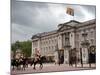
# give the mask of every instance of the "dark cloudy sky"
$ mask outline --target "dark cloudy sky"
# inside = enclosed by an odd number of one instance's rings
[[[58,24],[66,22],[72,19],[72,16],[71,16],[67,14],[66,13],[66,8],[68,7],[72,7],[74,10],[75,15],[74,19],[81,22],[93,19],[95,18],[95,6],[74,5],[63,4],[49,3],[45,3],[26,1],[22,1],[12,0],[11,3],[11,29],[12,29],[11,31],[12,43],[18,40],[20,41],[29,40],[31,39],[32,35],[36,34],[37,33],[46,32],[51,31],[57,29],[57,26]]]

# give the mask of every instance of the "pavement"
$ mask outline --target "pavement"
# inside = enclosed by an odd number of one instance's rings
[[[50,64],[52,63],[48,64],[43,64],[43,68],[41,69],[39,68],[39,64],[36,65],[36,70],[33,69],[33,66],[29,66],[29,67],[25,69],[27,70],[15,70],[11,71],[11,75],[25,74],[38,73],[52,72],[56,72],[67,71],[72,71],[85,70],[89,70],[96,69],[96,64],[91,64],[91,67],[89,67],[89,64],[84,64],[82,68],[81,65],[82,64],[77,64],[77,67],[74,66],[76,65],[70,66],[68,65],[70,64],[61,64],[60,67],[57,63],[56,66],[54,63]]]

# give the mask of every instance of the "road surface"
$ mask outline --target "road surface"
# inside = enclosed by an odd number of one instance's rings
[[[60,67],[57,63],[56,65],[54,64],[43,64],[43,68],[41,69],[39,68],[39,64],[36,65],[36,70],[33,70],[33,67],[29,66],[29,67],[25,69],[27,70],[12,70],[11,73],[13,75],[20,74],[24,74],[37,73],[51,72],[56,72],[67,71],[71,71],[84,70],[91,70],[96,68],[96,65],[94,64],[93,63],[91,69],[88,64],[84,64],[84,66],[82,69],[81,65],[77,65],[77,66],[76,68],[74,64],[73,67],[68,65],[69,64],[61,64]]]

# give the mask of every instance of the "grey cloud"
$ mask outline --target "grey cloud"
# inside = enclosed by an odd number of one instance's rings
[[[95,8],[94,6],[90,6],[89,8],[89,6],[75,5],[59,4],[52,3],[51,5],[51,3],[47,3],[33,2],[26,2],[20,1],[22,2],[13,0],[12,1],[11,5],[12,3],[11,17],[12,23],[11,21],[12,25],[12,42],[15,42],[17,40],[26,40],[31,38],[31,36],[37,33],[39,33],[53,30],[57,29],[57,25],[60,23],[67,22],[69,17],[68,16],[66,13],[65,8],[66,10],[66,7],[70,6],[74,8],[75,12],[75,19],[80,21],[84,21],[86,17],[86,13],[85,15],[84,13],[80,8],[84,9],[85,12],[89,12],[90,14],[94,16],[95,14]]]

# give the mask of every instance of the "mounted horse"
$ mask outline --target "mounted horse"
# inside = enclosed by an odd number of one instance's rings
[[[33,69],[36,69],[35,65],[36,67],[36,64],[40,64],[40,69],[44,68],[43,67],[43,65],[44,57],[40,56],[33,58],[32,61],[31,66],[34,65]]]
[[[16,59],[15,58],[11,60],[11,65],[13,68],[12,67],[13,71],[16,67],[17,70],[22,70],[20,69],[24,70],[25,70],[25,69],[27,65],[27,59],[26,58],[22,58]]]

